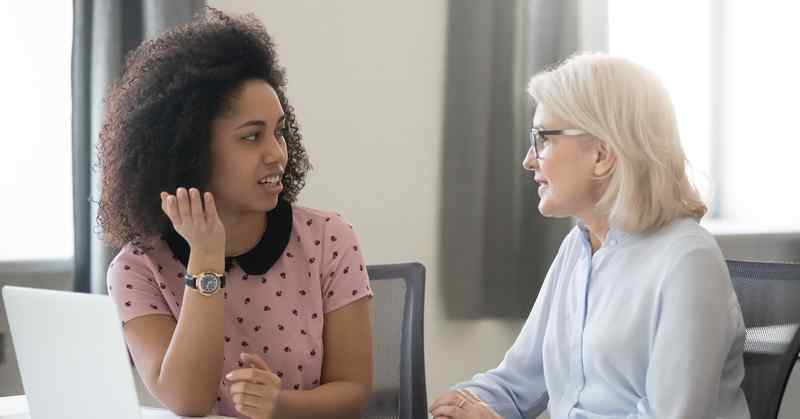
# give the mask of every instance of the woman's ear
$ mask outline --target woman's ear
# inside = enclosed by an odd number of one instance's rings
[[[613,171],[616,164],[616,155],[606,142],[601,140],[597,140],[598,145],[596,149],[596,160],[594,166],[594,175],[598,177],[606,177]]]

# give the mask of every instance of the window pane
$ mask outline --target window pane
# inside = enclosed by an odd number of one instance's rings
[[[710,77],[711,67],[710,32],[710,0],[687,2],[656,2],[636,0],[609,0],[609,53],[629,58],[656,72],[670,93],[676,111],[683,147],[692,166],[691,175],[707,202],[711,196],[711,179],[712,173],[710,147],[711,95]]]
[[[724,140],[721,155],[726,162],[722,204],[724,213],[731,218],[797,228],[800,223],[800,197],[797,170],[800,152],[797,99],[800,95],[800,56],[796,53],[800,30],[797,23],[800,6],[798,2],[771,1],[762,2],[726,2],[726,29],[723,68],[726,73],[723,79],[725,112],[723,114]]]
[[[71,162],[71,128],[70,61],[72,30],[72,2],[60,1],[44,4],[37,2],[10,2],[0,2],[0,35],[4,61],[0,69],[0,113],[4,121],[0,146],[0,189],[3,194],[3,204],[0,208],[0,230],[3,238],[0,244],[0,260],[64,259],[72,257],[73,249]]]
[[[798,177],[792,174],[800,154],[800,142],[791,125],[796,119],[795,98],[800,97],[800,85],[796,82],[800,69],[800,56],[794,53],[796,41],[800,36],[800,28],[795,21],[800,9],[800,3],[772,0],[761,2],[731,2],[719,0],[706,0],[695,2],[642,2],[634,0],[609,0],[609,40],[611,53],[632,57],[660,74],[673,95],[685,149],[696,169],[707,175],[694,176],[708,199],[709,184],[717,195],[710,204],[720,219],[729,225],[746,225],[766,231],[796,231],[800,224],[800,194],[796,193]],[[712,175],[716,177],[714,185],[704,180]]]

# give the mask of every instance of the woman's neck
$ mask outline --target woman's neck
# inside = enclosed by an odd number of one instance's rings
[[[225,228],[226,236],[226,257],[233,256],[237,256],[246,253],[257,245],[261,239],[267,228],[268,218],[266,214],[262,212],[250,212],[244,213],[240,212],[235,214],[227,213],[220,213],[220,218]]]
[[[607,217],[603,216],[592,215],[592,216],[580,218],[588,230],[592,251],[593,255],[602,245],[605,240],[606,240],[609,229]]]

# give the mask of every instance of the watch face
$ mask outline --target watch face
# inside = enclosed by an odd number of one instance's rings
[[[198,288],[204,293],[213,293],[219,288],[220,282],[218,277],[210,274],[205,274],[207,275],[202,276],[199,280]]]

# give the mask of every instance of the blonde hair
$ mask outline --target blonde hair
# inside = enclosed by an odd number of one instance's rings
[[[662,226],[677,218],[686,217],[701,218],[708,210],[687,175],[687,160],[681,143],[672,102],[662,83],[654,73],[631,61],[603,54],[592,53],[574,55],[554,68],[535,75],[529,83],[528,92],[536,103],[543,104],[554,115],[606,143],[617,157],[614,169],[601,179],[609,179],[608,187],[595,205],[601,213],[608,215],[609,226],[632,232],[638,232]]]

